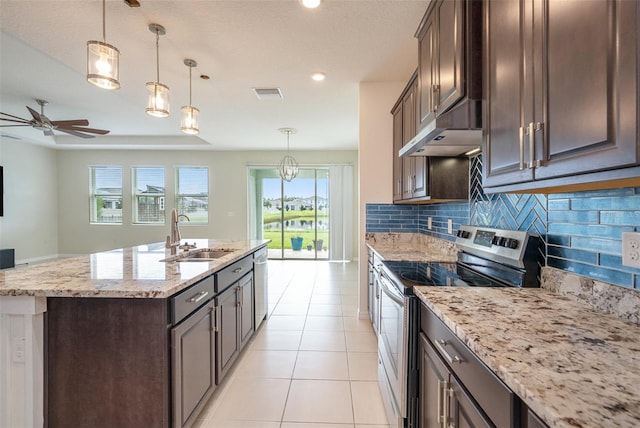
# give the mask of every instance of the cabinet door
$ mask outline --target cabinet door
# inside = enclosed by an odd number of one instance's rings
[[[199,310],[184,321],[172,331],[173,363],[173,389],[174,427],[181,427],[191,423],[197,415],[198,411],[204,404],[216,387],[215,380],[215,344],[212,326],[214,324],[213,317],[213,306],[209,304]]]
[[[239,307],[237,288],[234,285],[222,293],[216,298],[216,305],[218,313],[218,326],[216,334],[216,383],[220,383],[235,360],[239,352],[238,329],[238,305]]]
[[[419,424],[419,428],[441,428],[443,423],[444,413],[444,395],[447,384],[448,384],[449,372],[444,364],[423,333],[421,332],[419,342],[419,371],[420,375],[419,386],[420,407]]]
[[[402,199],[403,167],[403,159],[397,155],[403,144],[402,134],[403,132],[402,106],[400,103],[397,108],[392,112],[393,116],[393,151],[392,155],[393,163],[393,198],[394,202]]]
[[[238,290],[240,307],[239,305],[239,331],[240,349],[244,348],[244,347],[251,337],[254,331],[253,312],[254,312],[253,289],[253,276],[250,274],[244,277],[239,281]]]
[[[407,144],[416,134],[416,117],[415,113],[416,105],[416,100],[417,82],[410,85],[409,89],[402,100],[402,137],[403,145]],[[415,157],[406,157],[402,159],[403,163],[403,199],[410,199],[414,197],[415,181]]]
[[[437,58],[434,64],[436,82],[435,87],[435,108],[437,116],[446,111],[465,95],[463,78],[465,45],[464,40],[464,6],[466,2],[462,0],[439,1],[434,11],[437,16]]]
[[[634,1],[594,1],[538,0],[542,4],[535,8],[536,30],[547,39],[540,37],[535,40],[535,48],[546,61],[546,73],[538,79],[543,88],[544,103],[536,108],[536,128],[537,158],[543,161],[535,171],[535,179],[541,179],[636,164],[637,160],[636,134],[637,120],[637,48],[638,4]]]
[[[533,170],[525,168],[525,164],[529,159],[525,157],[524,144],[528,137],[524,133],[525,114],[532,115],[533,105],[530,52],[525,52],[525,43],[531,40],[532,35],[530,30],[525,31],[525,25],[521,26],[521,21],[532,16],[532,0],[522,1],[484,1],[486,29],[485,48],[485,83],[487,100],[485,134],[483,149],[483,185],[488,187],[533,180]],[[525,53],[530,61],[525,64]]]
[[[431,122],[435,119],[435,104],[434,91],[436,83],[436,79],[434,67],[436,43],[436,21],[435,14],[431,14],[431,16],[425,25],[419,37],[419,98],[420,123],[419,130],[423,124]]]
[[[451,425],[446,425],[457,428],[491,428],[494,426],[465,391],[453,375],[450,380],[449,401],[448,399],[450,416],[449,419]]]

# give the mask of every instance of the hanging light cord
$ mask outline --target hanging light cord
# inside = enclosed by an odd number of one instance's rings
[[[103,19],[103,42],[107,43],[106,42],[106,0],[103,0],[102,21]]]
[[[160,30],[156,29],[156,52],[157,74],[157,78],[156,82],[158,83],[160,82],[159,75],[159,31]]]
[[[192,65],[189,65],[189,105],[191,108],[192,104]]]
[[[289,129],[287,132],[287,154],[289,154],[289,139],[291,132]]]

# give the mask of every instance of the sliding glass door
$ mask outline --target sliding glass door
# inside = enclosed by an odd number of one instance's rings
[[[251,199],[250,216],[252,236],[261,239],[272,239],[268,246],[270,259],[328,259],[330,246],[329,237],[329,168],[300,168],[298,176],[290,182],[282,181],[276,168],[252,168],[250,172]]]

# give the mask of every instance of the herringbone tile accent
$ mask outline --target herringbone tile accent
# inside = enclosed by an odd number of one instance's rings
[[[477,156],[471,159],[470,176],[470,221],[472,225],[476,225],[508,229],[525,230],[537,233],[544,238],[546,237],[547,211],[547,195],[535,194],[485,194],[482,187],[482,156]]]

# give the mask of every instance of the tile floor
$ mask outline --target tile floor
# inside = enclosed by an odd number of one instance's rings
[[[337,263],[305,261],[286,261],[270,260],[268,265],[269,273],[269,317],[256,334],[228,376],[201,413],[193,427],[203,428],[388,428],[387,422],[377,383],[377,345],[370,321],[357,319],[357,295],[358,263]]]

